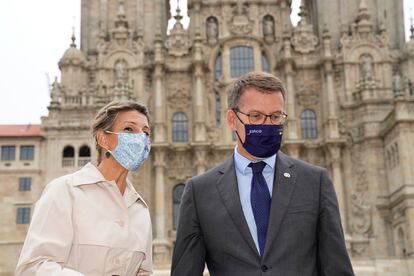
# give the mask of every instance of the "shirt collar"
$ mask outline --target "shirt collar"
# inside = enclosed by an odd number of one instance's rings
[[[94,184],[101,182],[111,182],[107,180],[101,173],[96,166],[89,162],[83,167],[77,171],[73,175],[73,185],[76,186]],[[148,208],[147,204],[144,200],[136,191],[134,187],[128,178],[126,181],[126,188],[124,194],[128,199],[133,200],[133,202],[137,201],[138,199],[142,201],[144,205]]]
[[[252,161],[245,157],[240,154],[237,149],[239,149],[238,148],[237,144],[234,150],[234,154],[235,166],[237,171],[243,174],[246,174],[246,172],[251,172],[249,171],[251,170],[247,171],[246,170],[248,166]],[[274,170],[276,157],[276,154],[262,160],[259,160],[264,162],[273,170]]]
[[[137,201],[138,200],[140,200],[147,209],[149,207],[142,197],[136,190],[132,184],[129,180],[128,178],[126,181],[127,184],[126,187],[124,194],[124,196],[127,196],[133,201],[129,204],[131,204]]]

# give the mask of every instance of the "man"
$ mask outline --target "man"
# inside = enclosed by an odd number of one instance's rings
[[[206,262],[211,276],[252,276],[256,275],[307,276],[322,275],[327,276],[354,275],[352,267],[345,247],[344,239],[335,191],[326,170],[292,158],[279,151],[284,124],[287,115],[284,111],[285,91],[279,79],[267,73],[250,73],[237,79],[230,88],[227,117],[227,122],[238,138],[237,145],[232,156],[222,164],[188,181],[182,199],[177,236],[172,263],[172,276],[201,276]]]

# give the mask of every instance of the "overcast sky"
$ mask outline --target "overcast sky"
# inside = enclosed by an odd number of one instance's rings
[[[78,40],[79,38],[80,22],[80,0],[43,0],[39,1],[29,0],[1,0],[0,6],[0,124],[23,124],[30,123],[35,124],[40,123],[40,117],[47,114],[47,107],[50,100],[48,84],[52,82],[56,76],[60,78],[60,74],[57,63],[64,52],[69,46],[73,27]],[[404,10],[406,15],[406,31],[408,39],[409,19],[409,13],[413,14],[414,0],[404,0],[405,4]],[[180,0],[182,14],[186,14],[186,0]],[[175,15],[177,0],[172,0],[171,8]],[[300,0],[292,0],[295,5],[293,13],[297,15],[297,4]],[[185,18],[184,25],[188,26],[188,18]],[[79,48],[79,40],[76,41]]]

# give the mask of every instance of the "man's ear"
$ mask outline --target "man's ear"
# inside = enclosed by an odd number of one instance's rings
[[[226,114],[226,119],[229,126],[232,131],[236,131],[236,121],[237,119],[233,110],[228,110]]]
[[[96,135],[96,139],[99,146],[104,149],[108,149],[108,143],[107,138],[103,130],[98,130],[97,134]]]

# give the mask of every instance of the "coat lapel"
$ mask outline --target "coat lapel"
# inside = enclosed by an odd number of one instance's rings
[[[274,179],[270,214],[265,249],[263,258],[267,256],[270,247],[274,242],[276,238],[285,214],[289,205],[295,186],[296,175],[294,165],[289,159],[286,155],[279,151],[277,155],[276,162],[276,169]]]
[[[224,204],[234,223],[242,235],[246,242],[258,257],[258,253],[249,229],[243,213],[238,190],[237,184],[237,180],[234,163],[234,158],[233,156],[225,162],[220,170],[219,170],[222,175],[217,182],[217,188]]]

